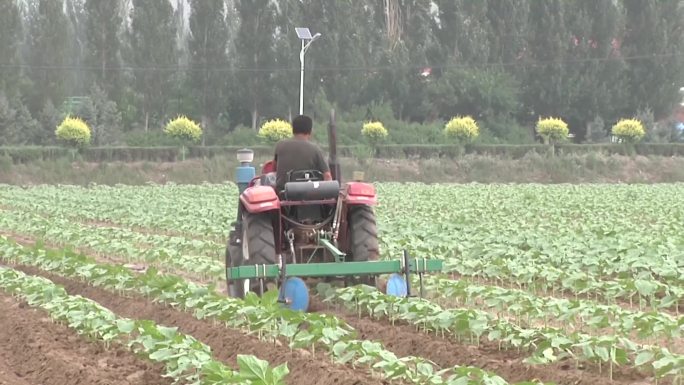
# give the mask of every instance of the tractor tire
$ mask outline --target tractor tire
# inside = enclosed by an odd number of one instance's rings
[[[360,262],[373,261],[378,260],[379,252],[379,244],[377,236],[377,226],[374,212],[370,206],[355,206],[348,209],[350,210],[348,219],[350,239],[350,250],[353,262]],[[372,286],[376,286],[375,277],[369,276],[361,276],[356,282]]]
[[[244,264],[276,264],[276,255],[275,236],[272,221],[270,214],[246,214],[243,220],[243,258]]]
[[[276,264],[276,256],[275,237],[273,229],[273,225],[269,214],[246,214],[243,218],[240,248],[233,247],[229,244],[226,251],[226,265],[231,267],[235,266],[265,264]],[[259,282],[255,280],[237,280],[232,282],[228,282],[228,294],[233,297],[244,298],[248,291],[255,291],[259,286]]]
[[[239,266],[242,264],[242,251],[241,241],[235,231],[231,230],[229,235],[229,239],[226,246],[225,255],[225,259],[227,292],[228,296],[238,298],[243,298],[245,294],[244,291],[237,281],[231,281],[228,276],[228,268]]]

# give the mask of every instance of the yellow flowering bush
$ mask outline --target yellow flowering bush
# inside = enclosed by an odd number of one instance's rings
[[[560,141],[566,140],[569,134],[569,129],[567,123],[561,119],[557,118],[551,118],[541,119],[541,117],[536,126],[537,133],[544,139],[545,143],[552,143]]]
[[[376,144],[381,141],[385,139],[388,135],[388,131],[381,122],[374,121],[364,123],[361,132],[364,137],[372,144]]]
[[[192,120],[184,116],[180,116],[175,119],[170,121],[165,127],[164,132],[171,137],[186,141],[197,142],[200,140],[202,133],[202,128]]]
[[[57,128],[55,132],[57,138],[66,142],[74,146],[83,146],[90,143],[91,135],[91,131],[86,122],[79,118],[75,117],[67,116]]]
[[[624,119],[615,124],[612,128],[612,134],[616,136],[626,142],[633,143],[639,142],[645,135],[645,131],[643,125],[639,120],[633,119]]]
[[[266,122],[262,125],[258,133],[258,137],[268,142],[273,143],[277,142],[282,139],[288,138],[292,136],[292,126],[289,122],[279,119],[275,119]]]
[[[464,142],[462,143],[470,142],[479,136],[479,128],[476,122],[472,117],[468,116],[463,117],[458,116],[451,119],[445,126],[444,131],[445,135],[449,138],[455,139],[459,142]]]

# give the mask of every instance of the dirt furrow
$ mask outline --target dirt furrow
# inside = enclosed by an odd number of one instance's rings
[[[64,278],[33,267],[23,266],[12,266],[16,269],[30,274],[43,276],[64,287],[72,295],[78,294],[96,301],[122,317],[145,319],[149,319],[166,326],[177,326],[181,332],[191,335],[211,347],[214,357],[237,368],[237,354],[253,354],[275,366],[286,362],[291,373],[286,377],[289,384],[305,385],[310,384],[328,385],[332,384],[359,385],[388,384],[385,381],[371,377],[370,373],[362,369],[353,369],[349,367],[332,363],[326,355],[321,353],[314,357],[309,352],[301,350],[292,351],[286,346],[277,346],[261,341],[254,337],[209,321],[196,319],[191,314],[152,302],[148,299],[135,296],[124,297],[78,281]]]
[[[322,302],[317,298],[313,298],[310,310],[332,314],[345,320],[359,332],[359,338],[381,341],[387,349],[399,356],[418,356],[431,360],[442,368],[469,365],[490,371],[497,374],[512,383],[521,381],[536,380],[555,383],[559,385],[590,385],[606,383],[631,385],[645,383],[645,377],[632,368],[614,368],[614,381],[610,382],[607,371],[600,375],[595,367],[581,366],[577,368],[574,361],[564,361],[549,365],[531,365],[521,362],[528,356],[513,350],[499,350],[496,344],[489,343],[483,344],[479,347],[459,343],[449,338],[442,338],[416,330],[411,326],[398,323],[392,326],[387,320],[374,320],[367,317],[360,318],[343,309],[330,306]]]
[[[65,326],[53,322],[43,311],[34,309],[0,291],[0,368],[0,385],[75,385],[79,384],[102,385],[118,384],[123,385],[140,385],[171,384],[170,380],[162,378],[163,370],[162,366],[147,362],[121,347],[111,346],[107,349],[101,344],[87,340]]]

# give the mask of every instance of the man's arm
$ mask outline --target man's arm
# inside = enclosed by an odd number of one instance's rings
[[[332,175],[329,166],[324,157],[322,150],[318,147],[317,156],[318,170],[322,172],[325,181],[329,181],[332,180]]]

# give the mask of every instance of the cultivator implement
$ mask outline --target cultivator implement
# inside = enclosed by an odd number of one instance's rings
[[[296,310],[305,310],[308,306],[308,287],[302,278],[323,278],[328,279],[365,276],[376,277],[389,274],[386,287],[386,294],[397,296],[408,297],[414,296],[411,287],[411,275],[417,275],[419,284],[419,296],[424,297],[423,274],[442,271],[443,265],[441,260],[418,258],[410,258],[406,251],[403,258],[394,260],[358,262],[339,262],[317,263],[285,264],[281,255],[279,264],[267,265],[246,265],[227,268],[227,280],[255,280],[258,284],[258,294],[262,295],[267,282],[276,279],[279,283],[279,301]]]
[[[242,297],[250,290],[262,295],[268,283],[276,282],[280,294],[278,299],[292,309],[307,310],[309,302],[309,295],[305,279],[342,280],[345,284],[354,283],[374,284],[392,296],[412,296],[411,275],[417,275],[420,288],[419,295],[424,295],[422,282],[424,274],[442,271],[442,261],[412,257],[405,250],[402,257],[394,260],[378,260],[379,251],[375,215],[372,207],[376,205],[377,199],[374,185],[357,181],[342,183],[336,155],[336,133],[333,112],[329,124],[330,155],[329,164],[332,171],[333,181],[324,181],[320,172],[315,170],[293,170],[282,191],[276,191],[274,163],[268,162],[263,166],[262,175],[257,176],[253,164],[253,151],[246,149],[238,151],[237,184],[240,192],[237,219],[230,234],[226,250],[226,279],[229,296]],[[388,274],[386,285],[380,284]]]

